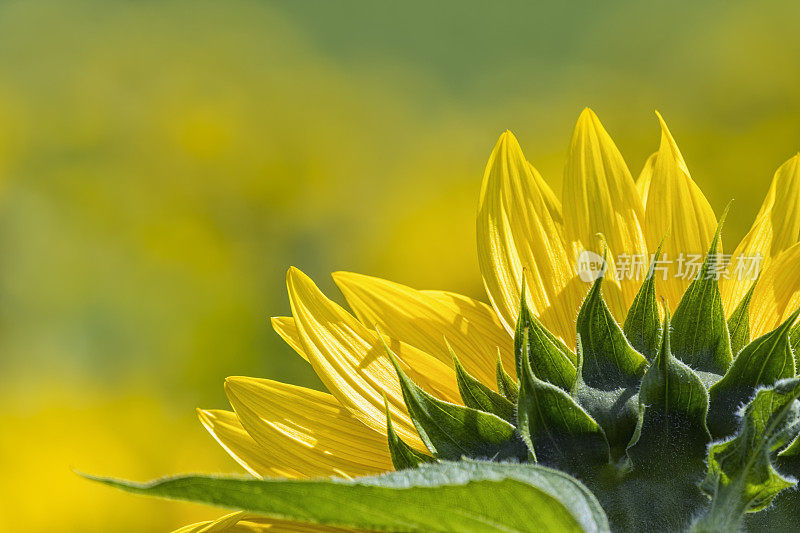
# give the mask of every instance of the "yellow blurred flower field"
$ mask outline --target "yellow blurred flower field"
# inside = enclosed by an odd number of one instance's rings
[[[313,372],[270,330],[268,316],[288,314],[283,275],[291,264],[310,274],[327,294],[337,294],[328,271],[351,270],[392,279],[419,288],[439,288],[482,297],[474,239],[475,200],[489,149],[501,131],[511,128],[536,166],[558,190],[574,117],[588,104],[599,112],[635,175],[658,145],[660,132],[654,109],[664,113],[696,180],[717,212],[734,198],[724,240],[738,243],[759,207],[775,168],[800,149],[800,45],[795,36],[800,10],[793,2],[733,3],[713,9],[687,1],[659,7],[622,2],[564,7],[510,3],[502,10],[481,5],[408,3],[383,7],[366,3],[179,0],[145,3],[49,0],[35,3],[13,1],[0,4],[0,398],[4,407],[0,414],[0,531],[163,531],[220,514],[212,509],[132,497],[82,480],[71,469],[143,480],[174,472],[240,472],[197,421],[194,407],[223,408],[222,380],[229,375],[262,376],[317,388]]]

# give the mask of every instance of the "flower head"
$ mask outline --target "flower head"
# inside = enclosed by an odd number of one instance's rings
[[[350,310],[327,298],[307,275],[291,267],[286,279],[292,316],[272,318],[273,329],[316,371],[327,393],[265,379],[232,377],[224,383],[233,411],[199,410],[202,424],[238,463],[256,478],[353,478],[467,458],[496,462],[535,462],[567,472],[591,488],[616,531],[718,526],[726,515],[735,517],[727,526],[738,527],[742,514],[763,509],[792,481],[775,467],[791,464],[800,445],[794,443],[799,388],[793,349],[799,335],[794,325],[800,298],[800,154],[779,167],[750,232],[727,256],[723,251],[721,222],[691,175],[671,132],[660,115],[661,141],[635,181],[623,157],[596,115],[588,108],[581,113],[571,139],[560,199],[528,160],[511,132],[504,132],[491,152],[480,191],[477,220],[478,260],[490,305],[463,295],[434,290],[419,290],[378,278],[346,272],[332,274]],[[240,522],[256,530],[287,522],[239,513],[222,518],[219,527]]]

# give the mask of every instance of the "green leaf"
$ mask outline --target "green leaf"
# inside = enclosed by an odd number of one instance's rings
[[[467,407],[494,414],[503,419],[509,421],[514,421],[514,405],[504,397],[494,391],[469,374],[460,362],[453,350],[448,343],[448,348],[453,358],[456,374],[457,383],[461,397]]]
[[[795,401],[800,395],[800,379],[794,378],[780,381],[770,388],[760,389],[752,401],[745,407],[739,432],[733,439],[713,444],[709,451],[709,471],[702,487],[712,498],[710,511],[697,523],[696,531],[738,530],[744,512],[758,511],[769,505],[775,496],[785,489],[793,486],[794,482],[782,476],[774,467],[771,456],[776,441],[786,434],[788,417],[796,412]]]
[[[753,283],[748,291],[739,303],[728,319],[727,323],[730,337],[731,351],[735,359],[738,354],[750,341],[749,306],[757,283]]]
[[[721,230],[727,212],[727,208],[720,221],[708,253],[699,273],[686,290],[674,314],[673,321],[672,348],[675,356],[694,369],[723,375],[730,365],[732,360],[730,339],[716,273],[714,269],[719,265],[717,251]]]
[[[663,240],[653,257],[647,277],[640,288],[626,317],[623,328],[623,332],[633,348],[646,357],[651,362],[659,349],[661,330],[655,284],[655,263],[660,255]]]
[[[503,396],[514,404],[516,404],[518,397],[518,386],[516,380],[505,371],[499,351],[498,352],[498,356],[496,368],[496,376],[498,388],[499,391]]]
[[[605,275],[601,275],[594,283],[580,309],[577,318],[577,330],[582,340],[583,354],[583,378],[585,383],[594,388],[607,391],[626,387],[637,386],[647,366],[647,360],[630,345],[623,332],[611,314],[602,297],[601,286]]]
[[[636,468],[654,475],[661,475],[672,472],[671,486],[676,478],[682,478],[692,488],[702,479],[705,468],[706,445],[712,440],[705,423],[709,402],[708,394],[702,382],[692,369],[672,356],[670,349],[669,311],[666,309],[662,337],[661,349],[643,378],[639,393],[640,418],[638,426],[627,452]]]
[[[609,446],[604,433],[599,424],[562,389],[537,378],[528,362],[524,362],[517,412],[518,430],[538,462],[578,474],[609,461]]]
[[[542,379],[567,390],[572,387],[575,377],[575,357],[562,340],[550,333],[530,311],[526,301],[526,285],[523,277],[520,311],[515,332],[514,345],[517,376],[521,375],[523,361],[528,360],[536,374]],[[523,341],[528,330],[527,342]]]
[[[737,429],[736,408],[750,399],[757,387],[771,385],[778,380],[795,376],[795,363],[789,339],[789,333],[800,311],[798,308],[786,321],[773,331],[758,338],[743,348],[725,375],[710,388],[711,408],[709,415],[709,425],[716,439],[733,434]]]
[[[527,456],[527,450],[517,435],[514,426],[493,414],[439,400],[418,387],[402,370],[394,354],[387,346],[387,352],[399,378],[404,399],[410,415],[420,437],[436,458],[443,459],[457,460],[463,457],[480,458],[490,458],[498,460],[513,458],[524,460]]]
[[[458,531],[481,533],[500,533],[536,531],[546,532],[605,533],[610,531],[604,512],[595,498],[580,482],[561,472],[539,466],[463,461],[424,465],[416,469],[353,480],[264,480],[201,476],[184,476],[142,483],[87,476],[91,479],[133,493],[214,505],[302,523],[357,528],[379,531],[444,533]]]
[[[422,464],[435,461],[435,459],[427,455],[416,450],[403,441],[395,431],[392,423],[389,408],[384,396],[384,401],[386,408],[388,445],[393,465],[396,470],[401,470],[409,468],[414,468]]]

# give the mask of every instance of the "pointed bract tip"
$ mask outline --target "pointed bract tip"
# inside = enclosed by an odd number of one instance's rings
[[[715,253],[720,239],[722,230],[726,219],[733,201],[732,198],[728,203],[724,209],[722,214],[719,219],[714,237],[712,241],[711,251]]]
[[[383,346],[388,357],[399,373],[400,372],[399,363],[395,355],[387,343],[379,328],[376,323],[375,327],[378,337]]]
[[[722,226],[722,225],[726,219],[729,212],[733,203],[735,199],[731,198],[725,207],[719,221],[719,225]]]
[[[387,428],[391,427],[391,419],[389,406],[387,397],[384,391],[382,394],[384,405],[387,421]]]
[[[601,269],[600,277],[604,277],[608,266],[608,261],[607,263],[609,247],[606,238],[604,234],[598,231],[595,235],[599,240],[603,249],[603,265]]]
[[[455,363],[460,364],[455,352],[447,339],[446,335],[443,335],[443,339],[446,347],[451,356]]]

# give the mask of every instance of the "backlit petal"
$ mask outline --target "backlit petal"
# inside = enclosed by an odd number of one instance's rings
[[[560,200],[535,167],[528,161],[529,168],[535,179],[536,187],[540,192],[546,208],[550,216],[560,231],[563,231],[563,222],[562,205]]]
[[[517,141],[510,132],[505,132],[498,141],[489,159],[482,183],[477,220],[477,238],[479,263],[485,287],[490,300],[507,331],[513,332],[519,311],[523,269],[527,278],[529,305],[547,327],[567,342],[574,341],[574,319],[583,294],[574,280],[573,259],[562,238],[555,198],[539,174],[526,160]]]
[[[608,248],[608,262],[609,272],[615,272],[615,262],[621,255],[645,257],[646,247],[642,224],[644,219],[641,199],[623,157],[595,114],[587,108],[580,115],[571,140],[565,173],[563,201],[566,239],[578,250],[588,250],[602,255],[597,236],[600,232],[605,238]],[[630,279],[625,275],[621,281],[609,276],[604,286],[604,299],[617,320],[622,320],[641,283],[641,279]],[[590,286],[585,283],[586,292]]]
[[[255,477],[300,477],[301,473],[287,465],[281,460],[280,456],[271,455],[252,438],[242,426],[235,413],[222,410],[206,410],[198,409],[197,413],[203,425],[220,445],[246,470]]]
[[[290,303],[304,351],[317,374],[326,387],[357,419],[384,435],[386,431],[386,417],[383,397],[387,398],[392,418],[397,431],[410,445],[422,446],[407,412],[397,376],[387,356],[385,348],[377,332],[366,327],[338,305],[326,298],[306,275],[295,268],[290,268],[286,278]],[[406,371],[419,385],[438,397],[455,403],[460,399],[453,369],[437,359],[411,346],[396,340],[385,338],[386,342],[406,366]]]
[[[649,156],[645,163],[639,176],[636,181],[636,188],[642,200],[643,208],[646,210],[648,194],[658,152],[655,152]]]
[[[293,317],[271,317],[271,323],[273,328],[276,333],[305,360],[309,360],[303,349],[301,342],[294,319]]]
[[[392,338],[400,340],[436,357],[448,365],[452,365],[452,358],[445,344],[445,337],[470,373],[485,383],[494,385],[496,381],[494,366],[499,348],[506,362],[513,364],[513,340],[488,306],[464,296],[434,296],[430,293],[378,278],[347,272],[337,272],[332,275],[351,308],[362,323],[366,325],[378,324],[381,330]]]
[[[789,317],[800,305],[800,247],[798,243],[779,254],[770,264],[760,277],[756,285],[750,307],[751,338],[755,338],[772,330]]]
[[[742,266],[753,258],[761,257],[759,268],[763,271],[767,268],[770,262],[782,252],[800,241],[800,154],[797,154],[779,167],[775,173],[766,197],[750,230],[733,253],[730,267],[734,272],[742,260]],[[738,274],[723,284],[723,301],[730,314],[747,291],[752,280],[745,276],[742,280]]]
[[[231,377],[226,380],[225,391],[242,425],[257,443],[272,457],[280,458],[281,462],[308,477],[339,476],[351,477],[384,472],[393,469],[385,436],[371,429],[355,418],[331,395],[310,389],[269,380],[243,377]]]
[[[645,232],[648,247],[653,251],[666,236],[662,250],[664,263],[659,266],[666,267],[666,271],[656,272],[658,292],[665,297],[672,308],[676,307],[696,272],[686,274],[688,269],[680,270],[680,258],[689,259],[693,256],[700,256],[699,264],[708,250],[717,227],[717,220],[709,203],[698,186],[692,179],[682,156],[671,134],[662,118],[658,115],[662,132],[660,145],[655,162],[649,189],[647,207],[645,215]]]

